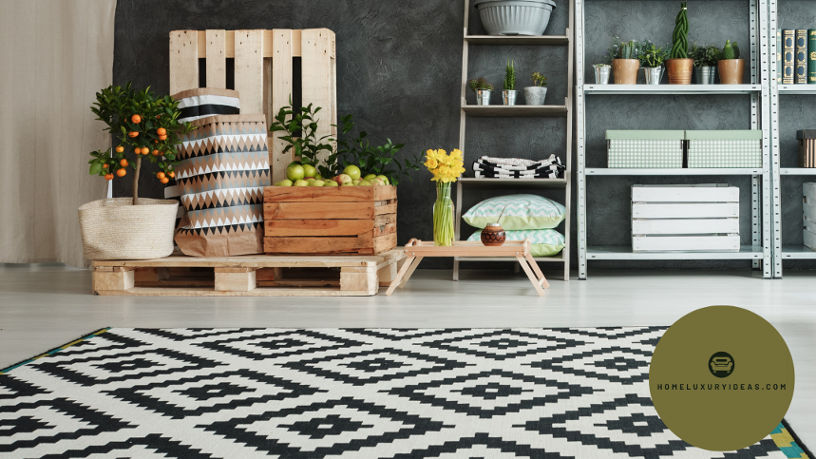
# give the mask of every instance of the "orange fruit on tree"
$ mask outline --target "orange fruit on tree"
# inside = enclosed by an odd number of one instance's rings
[[[159,140],[161,141],[165,141],[167,139],[167,135],[166,134],[164,135],[159,135]]]
[[[121,159],[119,162],[120,166],[122,167],[126,167],[128,166],[128,162],[127,159]]]
[[[146,155],[150,154],[150,149],[147,147],[142,147],[141,149],[141,153],[142,155]]]
[[[158,134],[156,135],[162,136],[167,134],[167,132],[165,128],[161,127],[159,127],[156,132]]]
[[[173,171],[168,171],[166,175],[171,178],[174,178],[175,176],[175,172]]]
[[[110,165],[108,163],[104,163],[102,166],[103,169],[108,169]]]
[[[127,170],[125,168],[121,168],[116,171],[116,175],[119,177],[123,177],[127,174]]]
[[[160,179],[160,183],[165,184],[166,184],[170,181],[169,180],[167,177],[163,177],[165,178]]]
[[[109,174],[105,174],[104,178],[107,180],[112,180],[114,177],[115,176],[111,173],[107,173]]]
[[[142,119],[140,115],[138,114],[134,114],[133,116],[132,114],[131,121],[132,123],[137,124],[141,123]]]
[[[118,153],[123,153],[124,151],[124,147],[120,145],[118,146],[116,146],[115,151]]]
[[[157,171],[156,177],[160,180],[165,178],[166,176],[166,174],[164,172],[160,171],[158,173]]]
[[[130,138],[134,138],[139,136],[139,132],[137,131],[130,131],[128,134],[128,135]]]
[[[161,153],[158,149],[154,149],[152,152],[153,155],[156,156],[160,156],[161,154]]]

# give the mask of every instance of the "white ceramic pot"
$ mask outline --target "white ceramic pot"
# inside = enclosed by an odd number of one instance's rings
[[[474,4],[478,10],[482,24],[489,35],[542,35],[547,28],[552,11],[556,4],[553,0],[476,0]]]

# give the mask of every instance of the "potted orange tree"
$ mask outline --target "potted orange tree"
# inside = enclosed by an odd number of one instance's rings
[[[174,229],[178,205],[178,201],[140,198],[138,189],[143,162],[148,161],[159,166],[154,178],[165,185],[175,178],[176,146],[179,142],[179,135],[191,131],[189,124],[178,122],[180,113],[177,102],[169,96],[156,96],[149,89],[137,90],[129,83],[124,86],[112,85],[98,92],[91,111],[104,123],[115,141],[115,146],[109,150],[98,150],[91,153],[89,173],[110,180],[121,179],[132,174],[132,197],[97,200],[82,205],[78,210],[85,256],[88,260],[101,259],[142,259],[168,256],[172,253]]]

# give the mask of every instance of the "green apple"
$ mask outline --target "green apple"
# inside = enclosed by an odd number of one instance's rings
[[[293,181],[288,179],[285,179],[275,183],[275,186],[291,186],[293,185]]]
[[[320,187],[324,186],[325,182],[322,180],[315,180],[311,182],[310,186],[319,187]]]
[[[338,187],[339,185],[336,181],[332,180],[328,180],[324,182],[324,187]]]
[[[286,171],[286,175],[288,179],[294,181],[299,180],[304,178],[305,174],[304,168],[301,164],[296,162],[291,162],[287,167]]]
[[[359,185],[362,180],[362,179],[357,178],[359,179],[356,179],[352,180],[352,185],[356,186]]]
[[[304,179],[311,184],[311,183],[315,181],[316,180],[312,177],[308,177]]]
[[[384,175],[379,175],[376,177],[382,180],[384,185],[389,185],[390,183],[389,178]]]
[[[352,178],[352,180],[356,179],[360,179],[361,175],[361,171],[359,167],[355,165],[349,165],[344,168],[343,173],[346,174]]]
[[[294,182],[293,186],[300,187],[302,187],[309,186],[309,182],[305,180],[301,179],[299,179]]]
[[[353,181],[352,177],[347,174],[338,174],[334,179],[334,181],[340,185],[350,185]]]
[[[374,183],[368,180],[362,180],[359,184],[359,186],[373,186],[374,184]]]
[[[364,178],[363,176],[363,180],[371,180],[375,178],[376,178],[376,174],[372,174],[367,174]]]
[[[312,165],[308,164],[304,164],[303,166],[304,172],[304,176],[307,178],[312,177],[316,177],[317,172],[315,167]]]

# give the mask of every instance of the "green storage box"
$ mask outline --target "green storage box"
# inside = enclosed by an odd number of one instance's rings
[[[608,150],[608,168],[681,168],[683,164],[683,155],[684,131],[680,130],[607,130],[606,135]]]
[[[685,135],[688,142],[688,168],[759,168],[763,167],[762,148],[762,131],[758,130],[688,130]]]

